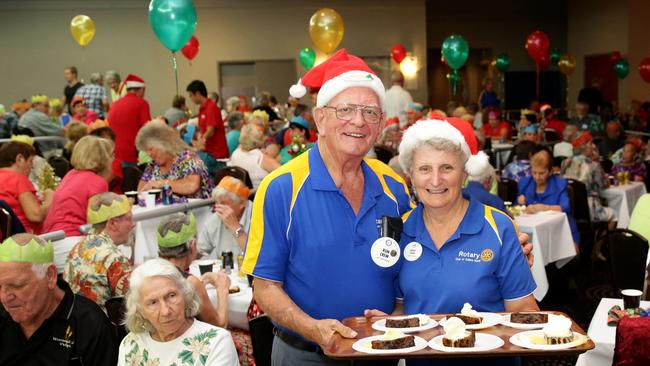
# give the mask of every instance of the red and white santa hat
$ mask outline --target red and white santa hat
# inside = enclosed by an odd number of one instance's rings
[[[424,142],[437,138],[448,140],[459,145],[462,151],[468,158],[464,168],[467,173],[472,176],[477,176],[482,174],[490,165],[488,156],[482,151],[478,151],[478,141],[471,125],[461,118],[447,118],[442,120],[433,119],[420,120],[406,130],[403,136],[399,149],[399,162],[405,170],[406,168],[408,156],[412,156],[413,149],[418,148]]]
[[[307,87],[318,90],[316,107],[321,107],[325,105],[333,98],[345,89],[352,87],[366,87],[371,89],[378,95],[382,110],[385,110],[385,89],[382,82],[363,60],[358,57],[348,54],[346,49],[341,49],[326,60],[313,68],[308,72],[294,85],[289,90],[291,97],[300,98],[307,93]]]
[[[119,93],[121,93],[123,88],[127,89],[127,90],[131,88],[140,88],[145,87],[145,80],[140,77],[136,75],[132,74],[128,74],[122,83],[122,84],[120,88]]]

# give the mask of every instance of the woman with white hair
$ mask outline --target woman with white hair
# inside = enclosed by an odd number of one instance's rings
[[[118,365],[136,365],[145,364],[168,365],[172,364],[215,365],[239,365],[237,354],[231,337],[228,331],[194,319],[199,310],[200,302],[198,296],[192,287],[173,264],[163,259],[152,259],[137,267],[131,275],[129,291],[126,300],[126,315],[125,324],[130,332],[120,343]]]
[[[265,135],[263,129],[252,123],[248,123],[242,127],[239,140],[240,144],[231,155],[229,165],[242,167],[248,172],[251,178],[254,189],[257,189],[263,178],[276,168],[280,167],[280,163],[263,151]]]

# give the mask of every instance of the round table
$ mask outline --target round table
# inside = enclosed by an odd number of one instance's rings
[[[613,186],[601,192],[601,196],[607,200],[607,205],[613,209],[617,214],[618,219],[617,224],[617,228],[627,228],[629,224],[631,214],[637,202],[642,195],[646,193],[646,188],[644,183],[640,182],[631,182],[624,185]]]

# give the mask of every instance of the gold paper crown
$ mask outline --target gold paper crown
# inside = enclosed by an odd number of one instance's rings
[[[42,95],[38,94],[31,97],[31,102],[34,103],[48,103],[49,101],[48,97],[46,95]]]
[[[11,138],[12,141],[20,142],[33,146],[34,142],[34,141],[30,136],[26,135],[12,135]]]
[[[90,205],[88,206],[87,213],[87,219],[90,224],[96,224],[105,222],[112,218],[118,217],[126,214],[131,211],[131,205],[127,197],[122,195],[119,199],[113,200],[109,206],[103,204],[99,206],[98,210],[92,210]]]
[[[266,112],[262,110],[256,110],[252,112],[252,117],[258,117],[262,119],[266,122],[269,122],[269,114]]]
[[[41,264],[44,263],[53,263],[53,246],[50,240],[44,245],[39,244],[33,237],[27,244],[23,245],[17,244],[11,236],[5,240],[0,246],[0,262],[17,262]]]
[[[49,104],[52,109],[53,108],[59,107],[61,104],[61,102],[59,98],[54,98],[49,101]]]
[[[536,114],[533,110],[527,109],[521,109],[520,114],[523,115],[534,115]]]
[[[250,189],[239,181],[234,178],[230,176],[224,176],[219,183],[218,186],[242,198],[244,201],[248,199],[250,195]]]
[[[164,248],[172,248],[187,243],[191,239],[195,237],[197,232],[195,216],[191,213],[189,213],[189,223],[182,225],[180,232],[174,232],[169,230],[164,237],[161,235],[160,230],[163,225],[159,225],[156,231],[158,246]]]

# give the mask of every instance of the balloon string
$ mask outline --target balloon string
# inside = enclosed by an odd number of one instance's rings
[[[86,47],[84,46],[82,46],[82,53],[81,64],[85,64],[85,60],[86,56],[85,55],[85,51]]]
[[[539,93],[540,85],[540,75],[539,62],[536,62],[536,97],[539,101],[539,97],[540,91]]]
[[[179,91],[178,74],[177,62],[176,57],[174,52],[172,52],[172,56],[173,66],[175,77],[176,95],[179,95]]]

